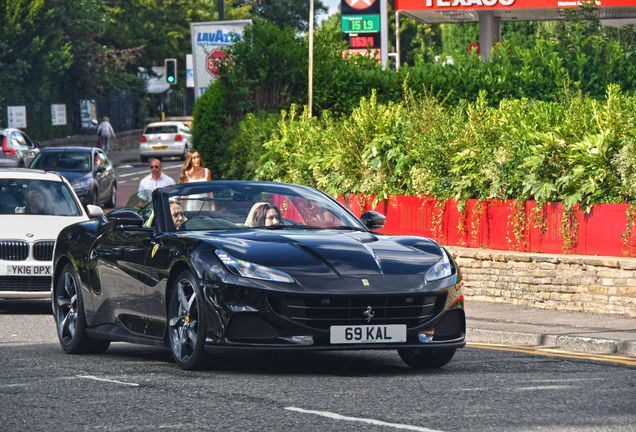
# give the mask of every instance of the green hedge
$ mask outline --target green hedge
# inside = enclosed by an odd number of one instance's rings
[[[418,195],[463,199],[534,199],[540,202],[562,201],[567,209],[578,203],[587,211],[594,203],[631,202],[636,196],[636,97],[626,95],[616,86],[609,86],[605,101],[599,101],[576,92],[565,91],[557,101],[548,102],[525,99],[503,100],[496,108],[487,103],[487,94],[482,92],[477,101],[448,106],[441,103],[436,97],[416,95],[411,91],[401,102],[380,103],[374,93],[370,98],[364,98],[350,116],[335,118],[326,114],[320,122],[293,107],[289,113],[284,112],[271,140],[263,145],[266,151],[253,178],[303,184],[319,188],[331,194],[358,193],[379,195],[380,200],[391,194]]]

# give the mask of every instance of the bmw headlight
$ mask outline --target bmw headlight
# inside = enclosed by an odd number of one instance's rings
[[[447,254],[442,248],[442,259],[437,262],[432,268],[428,270],[425,277],[426,281],[433,281],[441,279],[452,275],[452,268]]]
[[[215,252],[224,265],[234,274],[248,278],[287,283],[294,283],[294,279],[290,276],[283,272],[256,264],[236,259],[225,252],[217,249]]]

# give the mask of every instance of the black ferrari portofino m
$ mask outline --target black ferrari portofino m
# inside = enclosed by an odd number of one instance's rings
[[[184,369],[202,368],[215,352],[242,351],[396,349],[406,364],[420,369],[444,366],[465,343],[465,318],[460,271],[448,252],[435,241],[422,237],[385,235],[372,232],[383,228],[385,216],[368,210],[359,219],[336,200],[313,188],[278,183],[223,181],[182,184],[137,193],[130,198],[125,207],[110,212],[97,219],[72,225],[59,232],[55,250],[52,301],[60,344],[67,353],[102,353],[113,340],[169,347],[177,364]]]

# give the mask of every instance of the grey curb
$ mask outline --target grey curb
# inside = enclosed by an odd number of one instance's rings
[[[558,335],[531,333],[469,328],[467,331],[467,342],[471,343],[490,343],[522,345],[561,348],[570,350],[608,354],[615,354],[636,355],[636,342],[632,341],[622,341],[566,335]]]

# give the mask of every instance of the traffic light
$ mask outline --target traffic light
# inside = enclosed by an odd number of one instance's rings
[[[165,80],[167,84],[172,85],[177,85],[177,59],[165,59]]]

